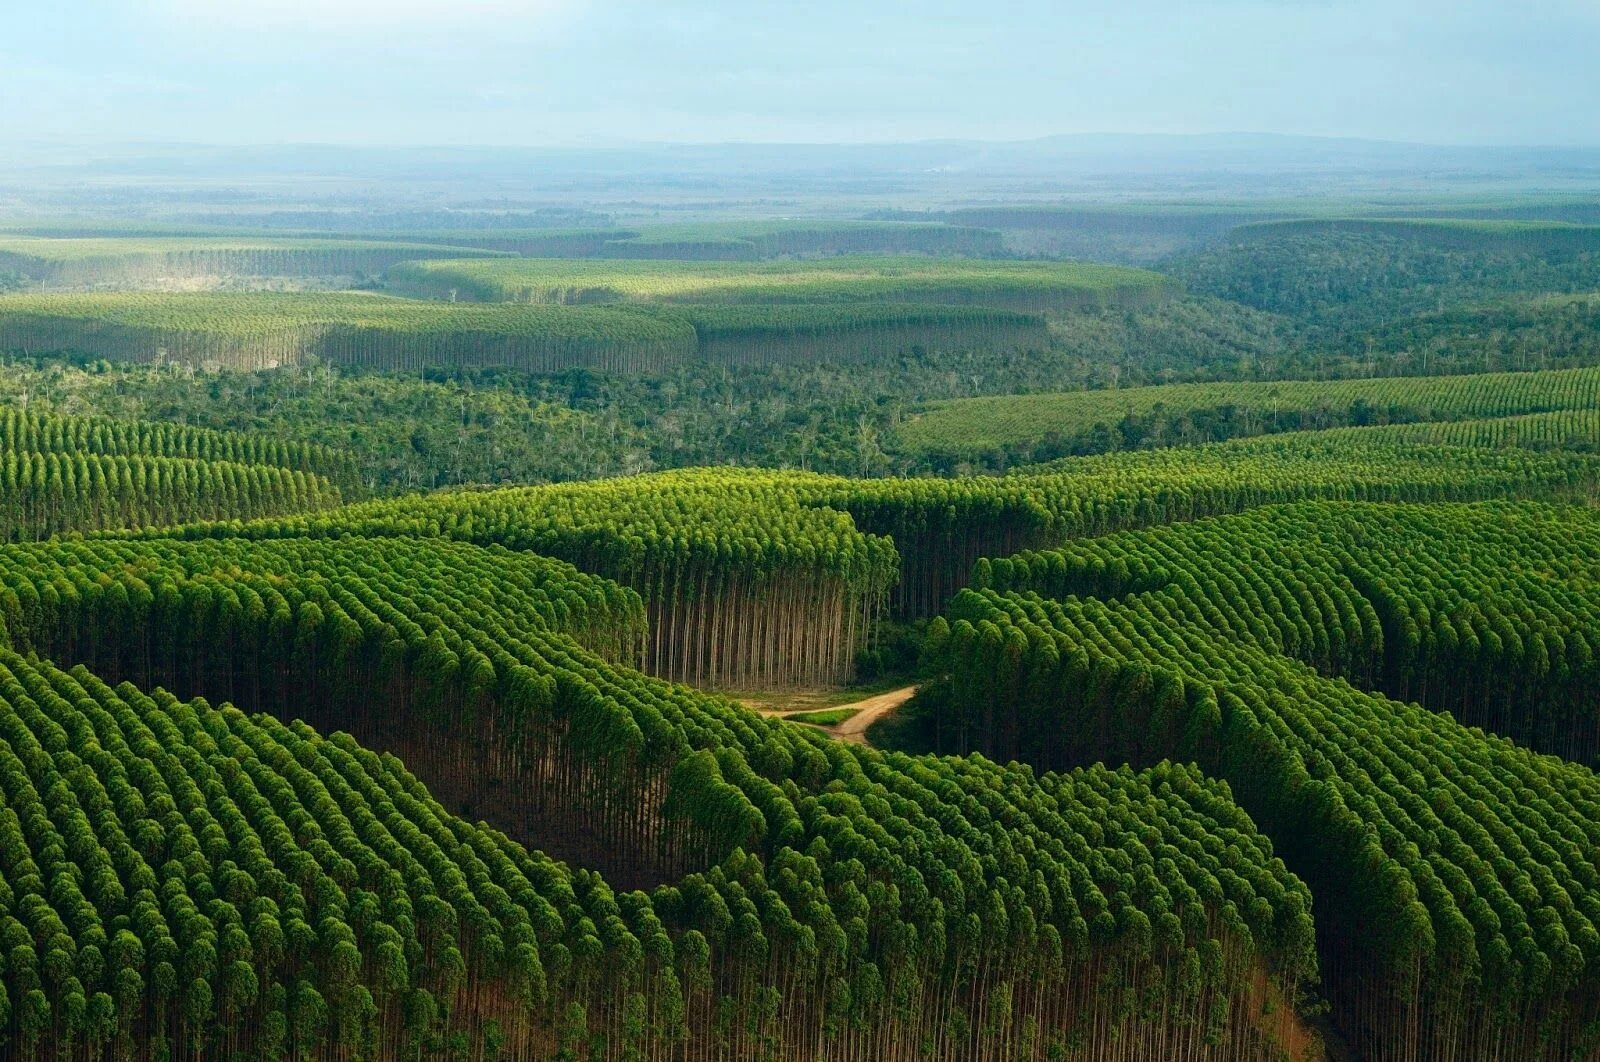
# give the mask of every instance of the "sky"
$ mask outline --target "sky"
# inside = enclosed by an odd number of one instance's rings
[[[916,0],[701,0],[0,0],[0,140],[169,140],[235,144],[324,143],[375,145],[595,145],[643,141],[865,142],[954,138],[1013,139],[1086,132],[1150,133],[1267,132],[1457,144],[1600,145],[1600,3],[1595,0]]]

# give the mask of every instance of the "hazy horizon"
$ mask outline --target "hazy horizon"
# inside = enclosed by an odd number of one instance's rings
[[[1222,129],[1179,132],[1137,132],[1103,129],[1086,131],[1048,133],[1023,137],[932,136],[908,138],[824,139],[770,139],[731,137],[718,139],[625,137],[601,137],[519,142],[373,141],[240,139],[236,140],[170,137],[110,138],[92,135],[44,134],[1,140],[0,144],[27,146],[96,146],[102,148],[157,148],[242,150],[270,148],[370,151],[506,151],[594,152],[682,148],[906,148],[960,146],[983,147],[1012,147],[1042,145],[1086,146],[1102,141],[1104,146],[1160,145],[1179,148],[1209,141],[1436,149],[1461,153],[1528,150],[1581,153],[1600,151],[1600,139],[1592,143],[1510,142],[1456,143],[1434,140],[1314,134],[1274,130]]]
[[[1190,5],[1165,0],[987,5],[963,2],[786,5],[757,11],[723,2],[603,3],[593,0],[91,0],[66,8],[27,3],[0,12],[0,97],[10,142],[597,148],[647,145],[1004,143],[1073,135],[1285,135],[1447,146],[1600,146],[1588,58],[1600,51],[1600,8],[1574,0],[1540,0],[1511,9],[1487,2],[1386,4],[1370,0],[1237,0]]]

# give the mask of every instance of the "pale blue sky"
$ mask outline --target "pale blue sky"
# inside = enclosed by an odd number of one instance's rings
[[[0,138],[169,139],[239,143],[322,142],[377,144],[565,144],[639,140],[864,141],[952,137],[1023,138],[1057,133],[1262,131],[1455,143],[1600,144],[1600,4],[1592,0],[1207,0],[989,0],[822,0],[782,4],[743,0],[616,2],[612,0],[0,0]]]

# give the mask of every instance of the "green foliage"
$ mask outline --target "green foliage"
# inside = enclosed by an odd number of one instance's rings
[[[1290,500],[1329,498],[1404,501],[1472,500],[1497,497],[1586,498],[1600,467],[1591,455],[1413,445],[1409,440],[1370,439],[1355,431],[1294,433],[1184,449],[1154,450],[1065,459],[1020,470],[1003,478],[828,481],[815,495],[819,502],[850,511],[863,529],[891,537],[905,562],[894,606],[899,615],[933,616],[965,581],[979,558],[1116,530],[1189,520]]]
[[[390,283],[399,290],[439,297],[455,293],[458,298],[540,304],[576,304],[606,302],[727,303],[739,304],[888,302],[977,305],[1028,311],[1061,311],[1157,301],[1168,293],[1168,284],[1160,275],[1140,270],[1080,263],[1005,262],[924,258],[844,257],[815,260],[745,263],[624,260],[602,262],[553,259],[521,259],[475,263],[425,261],[402,264],[389,272]]]
[[[558,557],[636,589],[648,602],[653,637],[640,662],[650,672],[702,685],[746,688],[845,682],[898,573],[898,555],[883,537],[862,534],[846,514],[808,503],[817,481],[768,473],[702,470],[571,485],[407,497],[345,509],[329,519],[194,529],[194,533],[241,533],[253,536],[341,533],[444,536]]]
[[[604,217],[571,210],[559,219],[568,224],[526,228],[497,215],[493,224],[473,229],[416,224],[429,216],[395,217],[377,228],[363,228],[359,236],[329,231],[327,213],[310,213],[299,218],[291,233],[267,229],[243,231],[236,225],[35,225],[16,230],[15,234],[79,240],[116,238],[122,244],[157,243],[157,237],[179,246],[176,236],[228,246],[233,242],[265,241],[266,247],[307,241],[310,237],[361,246],[380,244],[403,246],[406,258],[445,257],[462,247],[535,257],[679,258],[754,259],[801,255],[882,254],[957,254],[992,257],[1002,250],[998,234],[985,229],[939,223],[836,220],[764,220],[661,224],[628,227],[606,224]],[[272,221],[292,220],[292,216],[279,211]],[[463,214],[444,214],[459,226]],[[594,220],[588,227],[576,227],[569,222]]]
[[[1175,526],[1136,540],[1114,539],[988,562],[982,585],[1060,597],[1077,592],[1111,596],[1153,588],[1163,577],[1149,574],[1151,539],[1160,538],[1160,569],[1192,576],[1233,631],[1249,631],[1269,649],[1407,701],[1415,700],[1528,745],[1584,762],[1600,761],[1600,735],[1589,694],[1600,677],[1585,634],[1600,621],[1600,523],[1589,509],[1495,502],[1447,507],[1322,504],[1260,510],[1233,518]],[[1239,552],[1245,542],[1252,553],[1253,606],[1228,593],[1238,587]]]
[[[0,348],[33,353],[71,351],[130,361],[160,360],[254,368],[294,364],[313,356],[336,363],[412,369],[430,365],[515,365],[548,371],[579,364],[618,369],[674,362],[692,356],[697,341],[688,322],[615,308],[497,307],[430,304],[349,292],[332,294],[179,294],[15,295],[0,299]]]
[[[1593,819],[1600,783],[1588,768],[1532,753],[1462,723],[1475,721],[1586,759],[1596,752],[1589,636],[1596,619],[1600,522],[1592,511],[1523,503],[1480,506],[1382,506],[1319,503],[1108,538],[986,563],[929,640],[929,664],[943,677],[924,704],[930,734],[945,749],[1021,757],[1046,769],[1099,758],[1145,762],[1177,754],[1223,778],[1314,889],[1329,962],[1348,972],[1331,984],[1342,1025],[1384,1045],[1410,1043],[1420,1051],[1519,1055],[1591,1051],[1600,892]],[[1400,701],[1358,690],[1370,684],[1388,688]],[[1448,715],[1405,703],[1418,696]]]
[[[1422,246],[1474,251],[1507,249],[1531,253],[1600,250],[1600,226],[1548,220],[1516,220],[1449,217],[1445,218],[1327,218],[1262,221],[1242,225],[1230,232],[1230,238],[1240,243],[1270,242],[1297,235],[1349,234],[1397,237]]]
[[[1170,262],[1162,267],[1194,292],[1231,300],[1292,319],[1306,349],[1373,358],[1378,352],[1377,337],[1400,321],[1505,300],[1508,296],[1570,294],[1600,288],[1600,227],[1549,223],[1379,220],[1375,221],[1289,222],[1242,227],[1218,246]]]
[[[472,483],[547,482],[686,466],[731,464],[790,467],[853,475],[921,471],[926,462],[885,451],[895,426],[922,401],[1010,391],[1057,390],[1065,384],[1102,386],[1197,373],[1229,375],[1240,361],[1275,357],[1272,338],[1248,312],[1222,304],[1173,299],[1145,309],[1071,314],[1051,323],[1052,340],[1021,358],[1006,346],[945,349],[939,345],[874,357],[799,357],[767,364],[663,364],[639,375],[577,370],[546,374],[504,369],[429,370],[425,377],[310,363],[296,370],[210,371],[42,357],[0,369],[0,401],[14,405],[205,425],[317,442],[351,455],[364,488],[381,492]],[[783,349],[795,339],[757,336],[753,348]],[[876,343],[872,336],[845,332],[840,341]],[[951,314],[1006,313],[952,307]],[[717,315],[722,307],[700,307],[691,312]]]
[[[790,221],[741,221],[662,225],[612,234],[591,253],[598,257],[757,260],[783,256],[905,253],[970,255],[980,257],[997,255],[1003,248],[998,234],[990,230],[937,223],[796,220]],[[538,250],[518,248],[525,256],[538,257]]]
[[[348,456],[329,447],[240,432],[212,430],[175,423],[61,416],[14,409],[0,409],[0,450],[117,457],[149,456],[272,466],[317,474],[339,482],[349,482],[354,472]]]
[[[856,480],[837,476],[741,469],[689,470],[597,482],[380,500],[326,514],[188,529],[186,533],[279,537],[305,534],[438,535],[547,553],[632,586],[677,627],[663,639],[680,662],[686,645],[696,646],[680,674],[734,667],[739,654],[707,654],[710,621],[699,608],[774,609],[752,634],[747,623],[725,627],[729,637],[773,638],[767,657],[798,632],[852,631],[842,642],[828,634],[825,674],[835,674],[865,634],[882,593],[892,591],[892,612],[910,618],[934,615],[966,580],[978,558],[1110,531],[1195,519],[1283,501],[1330,498],[1406,501],[1474,500],[1507,494],[1551,498],[1585,497],[1600,475],[1600,458],[1577,453],[1434,447],[1307,432],[1182,450],[1158,450],[1065,460],[1003,477]],[[714,681],[740,689],[752,684],[731,677]]]
[[[1571,295],[1538,295],[1496,300],[1488,303],[1435,311],[1374,325],[1361,341],[1373,354],[1356,353],[1356,357],[1378,362],[1386,373],[1415,374],[1574,367],[1600,364],[1600,297],[1587,293]]]
[[[1034,455],[1045,459],[1065,453],[1184,444],[1282,431],[1415,421],[1456,421],[1543,412],[1591,410],[1600,404],[1600,368],[1540,372],[1346,380],[1180,384],[1142,388],[974,398],[937,404],[897,429],[898,445],[946,464],[982,459],[985,454],[1018,455],[1017,464]]]
[[[1556,412],[1476,420],[1432,422],[1351,429],[1337,429],[1320,434],[1331,440],[1355,437],[1375,442],[1379,441],[1490,448],[1521,447],[1543,450],[1563,449],[1586,452],[1600,451],[1600,409],[1574,409]]]
[[[0,935],[10,949],[1,981],[24,1006],[17,1026],[29,1053],[62,1046],[49,1014],[117,990],[129,1020],[108,1034],[118,1048],[241,1055],[288,1044],[308,1055],[338,1046],[393,1058],[426,1043],[496,1039],[497,1050],[538,1058],[624,1039],[645,1054],[701,1045],[738,1054],[867,1051],[890,1020],[918,1041],[950,1029],[953,1015],[999,1003],[1010,1018],[972,1027],[997,1053],[1014,1054],[1018,1038],[1161,1027],[1181,1040],[1203,1014],[1245,1014],[1249,975],[1261,970],[1289,990],[1313,975],[1308,896],[1221,788],[1183,766],[1042,776],[981,761],[917,759],[850,747],[609,663],[580,644],[639,610],[634,596],[537,556],[433,540],[75,541],[0,550],[1,613],[12,641],[93,665],[70,670],[0,651]],[[652,892],[615,893],[603,880],[452,815],[397,760],[297,723],[100,681],[100,670],[191,688],[260,685],[274,713],[339,712],[355,727],[424,728],[419,757],[448,789],[495,763],[544,802],[530,834],[561,844],[585,823],[610,842],[588,850],[603,865],[652,852],[677,869]],[[1137,981],[1160,1006],[1131,1012],[1098,992],[1103,981]],[[1264,1048],[1251,1021],[1234,1017],[1217,1030],[1241,1058]],[[540,713],[521,717],[519,687],[530,679],[554,694]],[[1192,954],[1216,955],[1215,965],[1179,983]],[[487,738],[520,717],[524,744]],[[467,697],[487,697],[485,718],[463,720]],[[610,736],[567,742],[606,717]],[[843,1023],[822,1020],[848,984]]]
[[[1246,223],[1303,212],[1308,208],[1304,202],[1291,205],[1244,203],[1143,203],[1064,205],[1018,204],[966,207],[930,213],[894,212],[883,216],[907,220],[922,218],[1001,231],[1007,249],[1024,254],[1148,265],[1211,241]]]
[[[487,257],[494,251],[454,247],[431,241],[408,243],[339,239],[306,239],[243,237],[97,237],[61,238],[0,234],[0,270],[24,277],[28,286],[69,287],[138,286],[207,279],[219,281],[246,276],[282,278],[376,276],[400,262],[421,257]]]
[[[386,369],[510,367],[547,372],[578,366],[628,373],[658,372],[698,360],[718,365],[826,361],[857,362],[921,350],[989,349],[997,352],[1044,348],[1050,342],[1044,321],[1036,315],[978,306],[947,307],[876,303],[860,307],[789,305],[718,306],[689,309],[540,306],[481,306],[417,302],[360,294],[121,294],[0,297],[0,348],[35,354],[68,351],[126,361],[157,360],[245,369],[298,364],[314,358],[342,365]]]
[[[342,372],[327,366],[245,372],[203,372],[181,366],[89,364],[80,368],[48,358],[35,365],[13,364],[0,370],[0,405],[44,409],[91,409],[121,421],[236,427],[253,436],[296,441],[294,445],[338,454],[349,471],[337,479],[355,495],[478,483],[532,483],[621,474],[652,466],[656,455],[651,440],[660,439],[660,455],[667,460],[675,448],[664,432],[637,425],[616,408],[624,391],[630,411],[654,390],[621,378],[598,378],[582,371],[557,377],[430,379],[395,374]],[[782,435],[768,435],[767,446],[782,446]]]
[[[979,350],[995,352],[1043,349],[1051,341],[1043,317],[980,306],[923,306],[872,302],[862,306],[817,305],[705,306],[682,312],[696,330],[701,358],[714,362],[766,364],[789,361],[870,361],[917,350]]]
[[[1244,1059],[1284,1051],[1318,970],[1358,1053],[1415,1057],[1583,1057],[1593,1052],[1600,948],[1600,783],[1582,761],[1598,754],[1592,632],[1600,622],[1600,521],[1587,509],[1480,498],[1592,499],[1600,474],[1592,371],[1107,390],[952,405],[902,427],[944,437],[899,460],[884,451],[914,403],[988,393],[1272,374],[1305,365],[1287,337],[1329,336],[1334,376],[1366,363],[1408,373],[1421,352],[1452,368],[1583,363],[1587,298],[1482,304],[1483,298],[1587,284],[1590,249],[1567,229],[1401,225],[1250,232],[1173,269],[1264,313],[1101,267],[853,257],[764,263],[490,260],[399,269],[417,283],[468,281],[458,293],[616,305],[450,305],[365,296],[7,296],[0,326],[122,357],[301,367],[273,374],[37,362],[4,375],[19,414],[0,417],[0,524],[14,537],[142,526],[143,530],[0,546],[0,1030],[18,1056],[225,1057],[1042,1057],[1111,1051]],[[924,742],[961,757],[846,746],[689,687],[838,683],[856,668],[895,669],[919,642],[931,680],[883,744]],[[748,226],[485,235],[587,253],[749,258],[865,250],[853,241],[990,239],[931,226]],[[599,482],[389,498],[326,511],[356,464],[364,489],[592,475],[667,465],[765,461],[853,474],[1039,458],[1115,432],[1124,448],[1272,431],[1270,438],[1064,459],[999,477],[861,480],[802,471],[702,468]],[[181,428],[37,416],[39,407],[251,428],[295,444]],[[884,617],[940,614],[908,637],[873,638]],[[425,376],[330,372],[325,364],[455,368]]]
[[[349,465],[327,449],[239,434],[190,429],[175,425],[50,416],[7,410],[0,412],[0,538],[10,541],[44,538],[63,532],[135,528],[205,519],[232,520],[323,508],[340,502],[340,489],[316,470],[328,471],[349,483]]]

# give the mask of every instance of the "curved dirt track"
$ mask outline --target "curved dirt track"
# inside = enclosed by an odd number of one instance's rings
[[[816,712],[855,709],[857,713],[837,726],[817,727],[831,737],[856,744],[867,744],[866,731],[874,723],[906,702],[915,694],[917,686],[911,685],[844,704],[779,708],[757,702],[745,701],[745,706],[767,717],[790,719],[797,722],[804,721],[798,717]]]
[[[906,702],[917,691],[914,685],[895,690],[838,707],[858,709],[855,715],[831,729],[831,733],[838,739],[857,744],[867,744],[866,731],[873,723]]]

